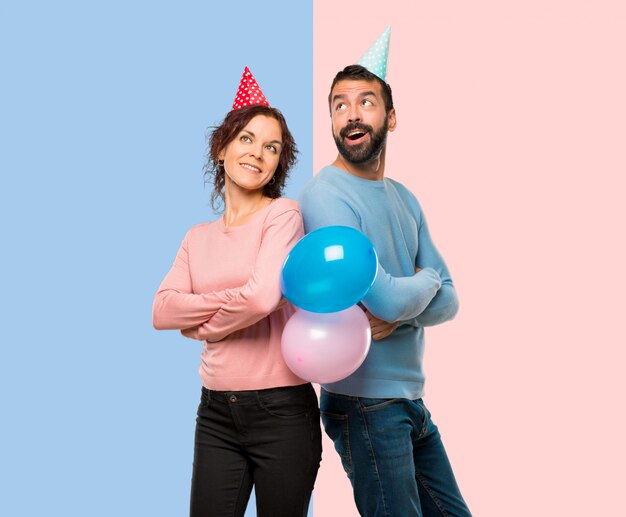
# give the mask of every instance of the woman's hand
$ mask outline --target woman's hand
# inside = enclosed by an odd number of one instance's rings
[[[279,310],[283,308],[288,305],[289,305],[290,302],[284,297],[282,297],[279,303],[274,310],[275,311]]]

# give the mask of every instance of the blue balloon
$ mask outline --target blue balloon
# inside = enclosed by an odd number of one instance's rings
[[[299,240],[287,257],[282,269],[281,284],[283,294],[293,304],[307,311],[318,313],[326,313],[344,310],[358,303],[367,293],[373,284],[378,270],[378,259],[373,244],[365,235],[356,229],[344,226],[330,226],[315,230]]]

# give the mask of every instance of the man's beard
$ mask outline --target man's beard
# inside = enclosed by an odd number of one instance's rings
[[[375,132],[372,126],[362,124],[358,122],[350,123],[341,130],[339,136],[333,135],[335,142],[339,152],[344,159],[353,164],[362,164],[367,163],[377,157],[384,147],[388,130],[388,124],[387,117],[385,117],[383,125],[379,131]],[[368,132],[370,136],[369,140],[360,144],[349,146],[344,143],[347,134],[355,129],[359,129]]]

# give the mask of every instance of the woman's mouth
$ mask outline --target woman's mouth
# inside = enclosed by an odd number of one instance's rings
[[[261,171],[261,169],[253,165],[246,163],[240,163],[240,167],[241,166],[246,169],[256,173],[260,173]]]

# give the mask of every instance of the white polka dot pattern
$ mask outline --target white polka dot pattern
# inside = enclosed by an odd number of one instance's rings
[[[376,41],[360,59],[357,64],[361,65],[383,80],[386,80],[388,53],[390,38],[390,27],[389,25]]]
[[[231,110],[238,109],[247,106],[258,104],[269,106],[269,103],[266,98],[248,67],[246,66],[243,73]]]

